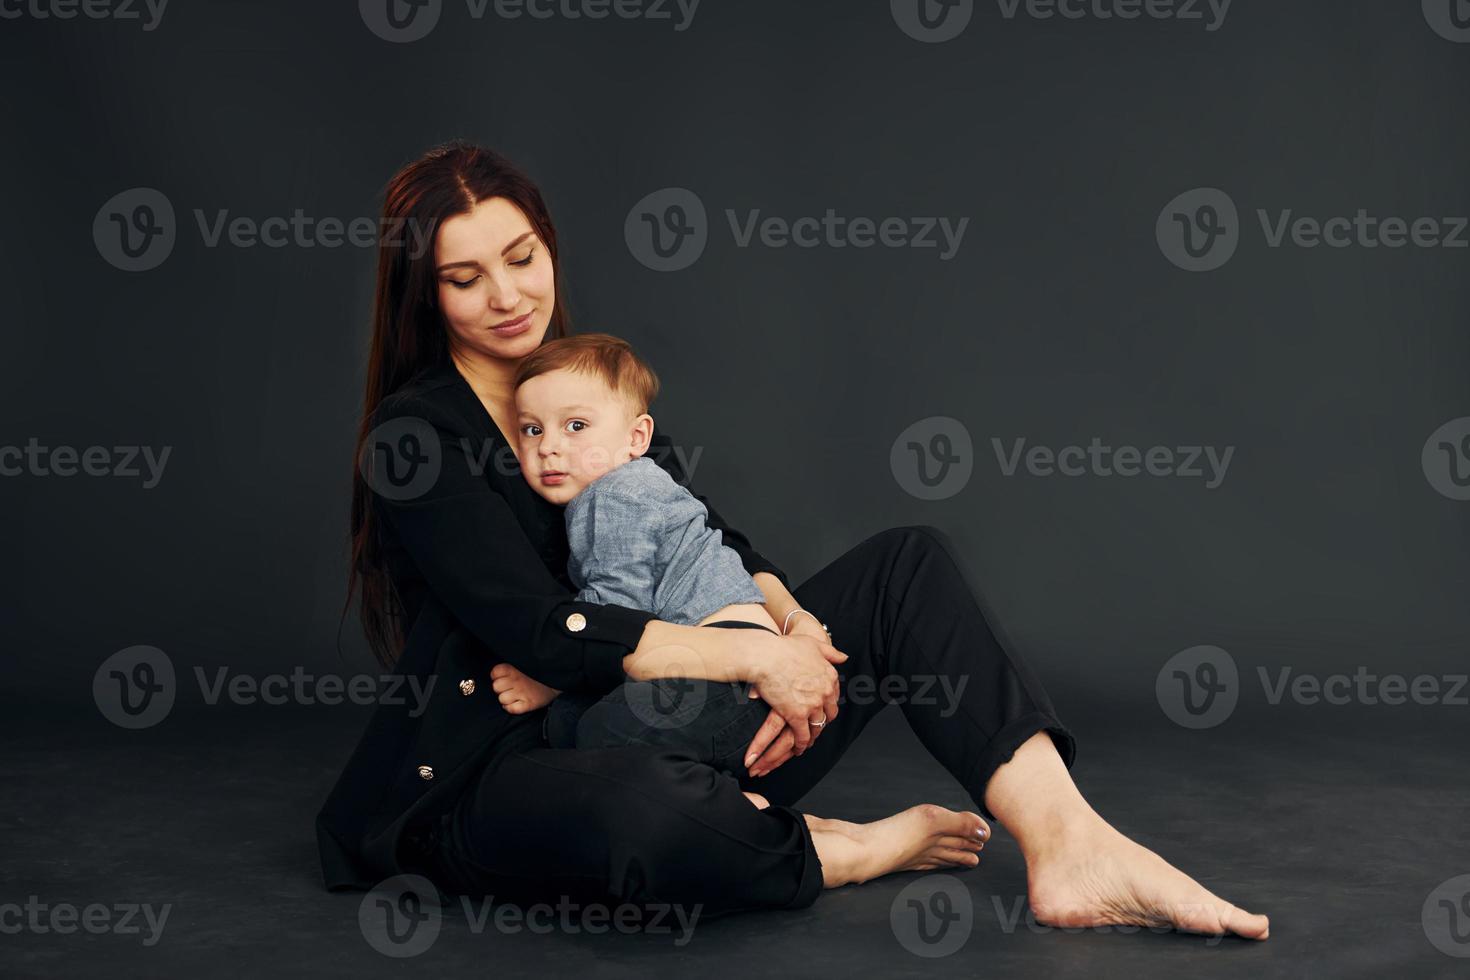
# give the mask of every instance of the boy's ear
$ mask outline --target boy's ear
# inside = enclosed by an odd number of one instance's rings
[[[630,448],[634,459],[643,456],[649,448],[654,427],[654,420],[650,414],[645,413],[640,415],[635,419],[631,433],[631,441]]]

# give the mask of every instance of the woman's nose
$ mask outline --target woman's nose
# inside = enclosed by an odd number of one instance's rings
[[[488,291],[488,301],[492,309],[499,311],[514,311],[520,304],[520,294],[513,280],[503,272],[492,277],[490,289]]]

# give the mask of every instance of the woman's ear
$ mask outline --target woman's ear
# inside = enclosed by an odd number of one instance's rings
[[[635,418],[631,434],[630,448],[633,459],[643,456],[649,448],[654,427],[654,421],[651,415],[644,413]]]

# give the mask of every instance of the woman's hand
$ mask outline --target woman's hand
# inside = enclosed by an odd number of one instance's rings
[[[794,630],[790,636],[772,639],[777,646],[777,657],[763,660],[751,680],[754,695],[764,699],[773,710],[753,739],[745,755],[746,767],[752,774],[764,775],[795,755],[802,754],[838,713],[839,680],[834,664],[845,662],[847,657],[828,642],[825,632],[813,621],[817,635]]]

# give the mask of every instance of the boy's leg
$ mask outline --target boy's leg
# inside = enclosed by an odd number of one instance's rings
[[[671,678],[644,682],[628,681],[587,709],[576,726],[577,748],[609,748],[639,746],[673,750],[737,777],[745,777],[744,752],[771,709],[762,701],[750,698],[744,684],[713,682],[687,678]]]

